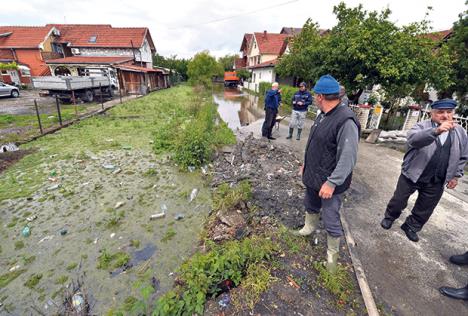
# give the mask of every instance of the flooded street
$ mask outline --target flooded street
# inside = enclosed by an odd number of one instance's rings
[[[264,117],[264,110],[259,101],[259,97],[251,94],[238,88],[224,87],[221,85],[214,85],[213,95],[214,101],[218,106],[218,111],[223,121],[225,121],[232,130],[246,126]]]

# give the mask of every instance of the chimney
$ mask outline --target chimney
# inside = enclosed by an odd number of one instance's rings
[[[263,35],[264,39],[268,38],[267,37],[267,32],[268,31],[264,30]]]

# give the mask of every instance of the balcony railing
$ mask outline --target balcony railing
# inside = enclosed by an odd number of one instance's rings
[[[41,52],[43,60],[49,60],[63,58],[63,55],[61,53],[53,52]]]

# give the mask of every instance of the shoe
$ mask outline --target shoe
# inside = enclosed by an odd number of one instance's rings
[[[305,222],[303,228],[298,231],[295,231],[294,234],[300,236],[306,236],[310,235],[315,231],[317,230],[319,222],[320,217],[319,213],[310,213],[306,212],[305,218]]]
[[[298,129],[296,140],[300,140],[302,129]]]
[[[276,138],[269,136],[271,137],[268,137],[269,140],[276,140]]]
[[[293,134],[294,129],[293,128],[289,128],[289,135],[285,138],[287,139],[291,139]]]
[[[449,258],[449,261],[454,264],[459,265],[468,265],[468,252],[467,252],[464,254],[458,255],[454,255]]]
[[[406,223],[405,223],[401,225],[401,228],[405,233],[408,239],[414,242],[418,242],[419,240],[419,238],[416,232],[411,229]]]
[[[389,230],[392,226],[394,221],[390,219],[387,218],[383,218],[385,219],[382,219],[381,223],[380,223],[382,228],[387,229],[385,230]]]
[[[332,274],[336,273],[337,269],[337,262],[339,255],[340,237],[334,237],[328,234],[327,235],[327,260],[326,265],[325,263],[328,272]]]
[[[464,300],[468,300],[468,286],[467,286],[463,288],[442,287],[439,288],[439,290],[442,294],[447,296],[451,298]]]

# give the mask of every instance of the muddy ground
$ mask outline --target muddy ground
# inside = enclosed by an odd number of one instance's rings
[[[347,296],[346,302],[332,293],[320,283],[318,270],[313,266],[325,260],[326,252],[326,236],[323,230],[313,237],[304,239],[293,236],[289,231],[303,225],[303,209],[302,202],[304,190],[298,170],[301,163],[297,155],[285,146],[278,146],[262,139],[248,138],[244,141],[239,142],[237,146],[223,149],[214,162],[212,186],[216,187],[222,183],[230,183],[234,184],[247,179],[252,185],[253,198],[247,207],[250,211],[239,210],[228,214],[218,214],[213,225],[209,226],[210,238],[217,241],[260,234],[273,231],[279,232],[278,240],[283,250],[274,257],[271,273],[274,280],[252,310],[243,304],[233,303],[224,308],[218,304],[219,298],[212,300],[207,304],[206,315],[361,315],[365,314],[365,308],[354,275],[349,255],[343,241],[341,252],[340,265],[346,276],[342,283],[348,282],[344,291]],[[242,288],[242,283],[239,288],[231,290],[234,298]],[[317,245],[314,244],[317,236]]]
[[[12,165],[28,154],[32,153],[32,150],[19,150],[17,151],[16,151],[0,153],[0,174],[10,166]]]

